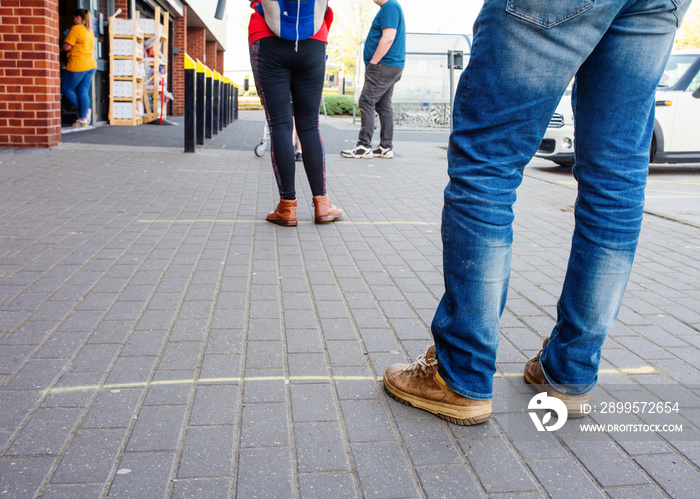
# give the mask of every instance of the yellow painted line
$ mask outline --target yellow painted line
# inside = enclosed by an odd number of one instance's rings
[[[186,169],[181,169],[177,172],[184,173],[233,173],[233,170],[208,170]],[[338,177],[366,178],[384,178],[380,175],[359,175],[337,174],[332,174],[333,176]]]
[[[155,223],[178,224],[211,223],[223,223],[227,224],[242,223],[251,223],[255,224],[260,223],[265,224],[270,223],[265,220],[223,219],[185,219],[181,220],[139,219],[136,223]],[[334,224],[363,225],[416,225],[439,226],[441,222],[413,222],[409,221],[365,222],[335,221]],[[299,224],[316,224],[312,221],[301,221],[300,219]]]
[[[57,387],[46,390],[47,394],[57,394],[81,391],[112,390],[142,388],[154,386],[231,383],[275,381],[281,381],[286,383],[300,381],[321,381],[325,382],[346,381],[382,381],[382,376],[262,376],[254,376],[252,377],[227,377],[192,379],[163,380],[147,382],[117,383],[98,385],[88,385]],[[613,369],[601,369],[598,374],[651,374],[657,371],[649,365],[637,368]],[[495,373],[494,378],[512,378],[523,377],[521,372],[515,373]]]

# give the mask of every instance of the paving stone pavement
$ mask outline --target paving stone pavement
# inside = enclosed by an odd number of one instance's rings
[[[241,117],[194,154],[182,153],[182,126],[106,127],[64,135],[64,145],[48,150],[0,149],[0,496],[23,498],[263,497],[268,498],[409,497],[696,497],[700,482],[700,228],[652,215],[645,219],[639,251],[619,318],[603,349],[599,386],[593,391],[591,415],[554,431],[538,432],[526,406],[534,393],[521,379],[523,365],[550,332],[569,247],[575,191],[569,186],[526,175],[517,201],[512,279],[501,331],[493,417],[481,426],[458,427],[386,397],[380,379],[388,364],[415,359],[431,342],[429,324],[442,291],[440,224],[441,198],[446,179],[445,132],[397,130],[396,159],[363,161],[340,158],[339,149],[353,145],[358,128],[346,119],[321,119],[327,154],[329,195],[347,214],[339,223],[313,225],[311,197],[303,172],[297,176],[300,226],[288,229],[264,222],[278,197],[268,158],[252,154],[263,130],[260,112],[241,112]],[[605,431],[584,431],[578,423],[614,425]]]

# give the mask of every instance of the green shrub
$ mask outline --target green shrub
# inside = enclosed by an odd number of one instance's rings
[[[352,115],[353,111],[353,96],[324,95],[324,99],[327,115],[346,114]],[[323,113],[323,107],[322,105],[320,112]],[[359,109],[357,109],[356,114],[359,115]]]

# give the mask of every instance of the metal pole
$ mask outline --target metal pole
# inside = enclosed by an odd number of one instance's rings
[[[195,152],[196,132],[195,99],[196,71],[196,66],[195,61],[190,58],[187,54],[184,54],[185,92],[185,106],[184,141],[184,152]]]
[[[196,106],[196,143],[199,145],[204,145],[205,141],[205,102],[206,74],[205,67],[198,59],[196,62]]]
[[[212,131],[214,135],[217,135],[220,129],[220,118],[220,77],[219,72],[213,71],[213,89],[212,118]]]
[[[205,115],[205,139],[212,139],[212,129],[213,121],[212,123],[213,113],[213,73],[209,68],[205,66],[206,78],[206,89],[205,91],[206,95],[205,99],[206,101],[205,108],[206,106]]]

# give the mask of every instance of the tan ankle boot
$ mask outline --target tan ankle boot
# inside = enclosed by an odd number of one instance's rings
[[[330,201],[327,195],[321,196],[314,196],[313,201],[315,209],[315,223],[326,223],[331,222],[343,216],[345,211],[334,206]]]
[[[287,200],[281,198],[277,208],[272,212],[267,215],[266,220],[281,226],[297,226],[298,221],[296,212],[297,208],[297,200]]]

